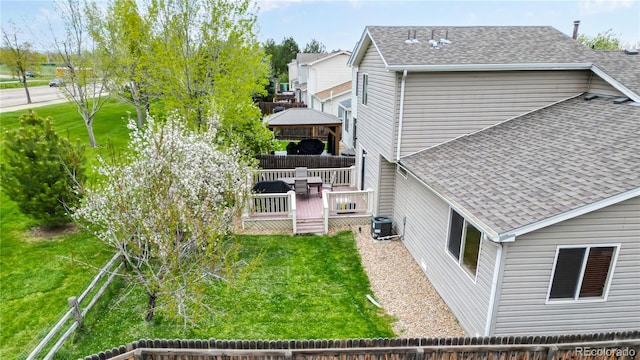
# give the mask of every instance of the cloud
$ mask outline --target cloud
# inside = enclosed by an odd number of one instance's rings
[[[638,0],[584,0],[579,2],[580,6],[580,9],[583,14],[590,15],[610,12],[621,9],[627,9],[633,6],[633,4]]]

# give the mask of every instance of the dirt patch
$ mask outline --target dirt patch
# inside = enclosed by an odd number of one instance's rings
[[[30,235],[28,241],[39,241],[55,239],[65,236],[77,233],[78,229],[76,225],[72,223],[55,228],[39,227],[32,228],[28,231]]]

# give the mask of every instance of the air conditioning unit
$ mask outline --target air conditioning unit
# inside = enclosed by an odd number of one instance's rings
[[[371,234],[374,239],[376,239],[380,237],[384,237],[391,236],[392,228],[392,220],[387,217],[372,217],[371,224]]]

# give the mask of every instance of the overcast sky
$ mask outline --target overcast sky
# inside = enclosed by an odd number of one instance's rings
[[[568,35],[573,32],[573,20],[581,20],[579,32],[592,36],[610,29],[626,44],[635,46],[640,43],[640,0],[592,0],[570,1],[435,1],[420,0],[406,1],[381,0],[258,0],[259,42],[270,38],[279,43],[286,37],[293,37],[301,49],[314,38],[323,43],[328,50],[352,50],[367,25],[463,26],[550,25]],[[55,26],[60,26],[52,0],[30,1],[0,0],[0,13],[3,27],[11,18],[19,24],[29,24],[32,33],[39,39],[46,38],[48,33],[47,19]]]

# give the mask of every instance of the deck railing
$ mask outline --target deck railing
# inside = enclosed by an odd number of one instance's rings
[[[290,194],[286,193],[273,193],[269,194],[251,194],[248,201],[249,207],[249,215],[289,215],[292,208],[292,202]]]
[[[366,189],[368,190],[356,191],[347,191],[331,192],[327,191],[323,192],[323,197],[327,196],[323,201],[324,209],[328,216],[347,214],[360,214],[371,215],[373,211],[373,189]]]
[[[355,172],[355,166],[345,168],[312,168],[307,170],[307,176],[312,177],[318,177],[322,178],[323,183],[330,183],[333,179],[333,186],[355,186],[355,181],[356,177]],[[290,177],[295,177],[295,169],[263,169],[257,171],[257,181],[274,181],[279,178]]]

